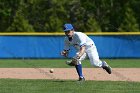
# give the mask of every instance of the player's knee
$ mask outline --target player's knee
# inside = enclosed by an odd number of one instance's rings
[[[78,61],[78,64],[81,64],[81,61]]]
[[[91,62],[91,66],[92,65],[95,67],[100,67],[100,63],[101,64],[100,60],[94,60]]]

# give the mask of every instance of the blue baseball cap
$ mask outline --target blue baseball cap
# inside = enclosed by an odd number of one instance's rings
[[[72,25],[73,24],[65,24],[64,26],[64,30],[63,28],[64,32],[69,31],[74,29]]]

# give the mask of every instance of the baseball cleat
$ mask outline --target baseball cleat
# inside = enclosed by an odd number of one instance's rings
[[[110,66],[104,61],[103,60],[103,64],[102,68],[108,72],[108,74],[111,74],[112,70]]]
[[[80,77],[78,81],[85,81],[85,78],[83,76],[82,78]]]

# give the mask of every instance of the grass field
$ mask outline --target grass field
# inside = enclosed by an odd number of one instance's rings
[[[123,82],[117,81],[94,81],[78,82],[74,80],[49,80],[43,79],[45,80],[37,79],[39,80],[23,79],[0,79],[0,93],[140,93],[140,82],[129,82],[121,81]],[[51,59],[47,60],[45,59],[41,60],[41,59],[31,60],[31,59],[26,60],[16,59],[17,60],[11,59],[1,59],[0,62],[0,68],[19,68],[28,67],[26,68],[35,67],[46,67],[64,68],[62,67],[70,68],[63,62],[67,59]],[[140,59],[103,59],[106,61],[114,68],[140,68]],[[83,67],[92,67],[89,62],[86,62],[90,60],[87,60],[83,62]]]
[[[0,68],[22,68],[27,67],[25,68],[34,67],[39,67],[37,68],[42,67],[40,68],[45,67],[43,68],[47,67],[60,68],[68,68],[70,67],[65,64],[66,59],[24,59],[26,60],[20,59],[0,59]],[[107,61],[108,64],[113,68],[140,68],[140,59],[102,59],[106,61]],[[89,60],[86,60],[82,62],[83,66],[83,67],[88,68],[94,67],[92,65],[91,67]]]
[[[23,80],[17,79],[19,80],[13,79],[0,79],[0,93],[140,93],[140,83],[134,82],[122,82],[104,81],[94,81],[78,82],[70,80],[61,81],[59,80]]]

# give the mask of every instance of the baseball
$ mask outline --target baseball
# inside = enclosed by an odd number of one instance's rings
[[[50,69],[50,73],[53,73],[54,71],[54,69]]]

